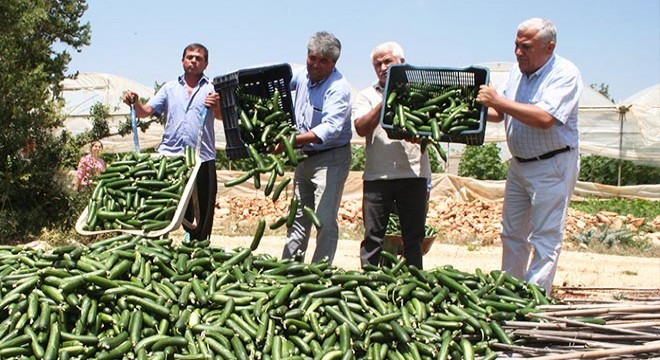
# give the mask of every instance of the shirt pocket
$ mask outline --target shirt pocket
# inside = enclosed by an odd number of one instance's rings
[[[312,125],[315,126],[321,123],[323,116],[323,114],[322,109],[315,107],[313,107],[312,114]]]

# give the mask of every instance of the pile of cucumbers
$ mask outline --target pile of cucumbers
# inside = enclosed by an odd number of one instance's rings
[[[95,187],[87,207],[87,216],[83,229],[88,231],[111,230],[141,230],[147,232],[164,228],[170,224],[195,164],[195,150],[188,146],[183,155],[168,156],[157,154],[139,154],[134,152],[125,154],[108,165],[104,171],[95,179]]]
[[[109,237],[87,246],[69,245],[46,251],[26,246],[0,246],[0,359],[77,359],[399,359],[470,359],[477,355],[490,360],[498,356],[492,346],[496,343],[519,344],[519,340],[501,325],[502,320],[526,319],[524,314],[541,311],[536,306],[554,301],[538,287],[515,279],[502,271],[468,273],[446,266],[426,271],[405,264],[405,260],[384,252],[392,265],[381,267],[370,267],[362,271],[346,271],[325,262],[308,264],[293,260],[279,260],[269,255],[255,254],[248,248],[226,249],[208,247],[208,241],[187,242],[175,247],[170,239],[155,239],[123,234]]]

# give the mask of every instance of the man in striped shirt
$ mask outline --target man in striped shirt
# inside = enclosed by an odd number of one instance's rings
[[[502,218],[502,240],[503,248],[502,269],[516,277],[541,286],[549,293],[552,287],[564,235],[566,212],[579,172],[578,129],[578,102],[583,85],[580,73],[574,64],[554,53],[556,42],[556,29],[552,22],[537,17],[522,22],[518,27],[515,42],[515,54],[519,65],[511,70],[508,80],[498,89],[483,84],[476,100],[489,107],[488,120],[495,122],[505,121],[508,148],[513,156],[508,170]],[[533,258],[529,260],[533,248]]]

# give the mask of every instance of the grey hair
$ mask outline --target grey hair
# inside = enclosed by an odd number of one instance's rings
[[[547,43],[552,41],[556,43],[556,39],[557,31],[555,26],[550,20],[539,18],[531,18],[524,21],[518,26],[518,31],[529,29],[535,29],[539,30],[537,35],[539,39]]]
[[[370,55],[370,59],[373,61],[375,55],[383,53],[390,53],[394,56],[400,60],[405,60],[404,50],[399,44],[393,41],[389,41],[376,46]]]
[[[341,51],[341,44],[339,40],[331,33],[324,31],[320,31],[312,35],[308,42],[307,47],[308,52],[313,52],[325,56],[329,56],[332,60],[336,62],[339,58]]]

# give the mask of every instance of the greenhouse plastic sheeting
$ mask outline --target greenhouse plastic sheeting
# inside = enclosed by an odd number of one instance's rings
[[[503,201],[505,181],[492,181],[480,180],[443,173],[444,174],[433,174],[432,181],[431,199],[451,197],[463,201],[482,200]],[[633,199],[660,200],[660,185],[616,186],[611,186],[587,182],[578,181],[573,196],[573,200],[581,200],[588,197],[609,198],[617,197]],[[242,171],[218,171],[218,197],[228,196],[249,197],[264,197],[263,190],[256,190],[253,186],[251,179],[239,185],[227,188],[222,184],[226,181],[241,176]],[[362,198],[362,172],[351,171],[348,177],[343,194],[343,200]],[[287,188],[290,196],[292,189],[291,182]],[[283,176],[293,177],[293,173],[287,173]],[[262,182],[267,180],[267,175],[263,175]]]

